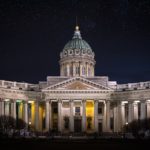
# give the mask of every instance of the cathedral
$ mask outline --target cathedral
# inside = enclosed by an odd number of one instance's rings
[[[79,26],[76,26],[73,37],[64,47],[60,55],[60,76],[48,76],[46,81],[41,81],[37,84],[0,80],[0,116],[10,116],[16,120],[20,119],[22,120],[35,131],[45,131],[45,132],[53,130],[63,133],[101,133],[108,132],[113,133],[122,131],[123,127],[134,120],[141,120],[146,118],[150,118],[150,82],[129,83],[125,84],[119,84],[115,81],[110,81],[108,76],[95,76],[95,54],[90,46],[82,37],[80,33]]]

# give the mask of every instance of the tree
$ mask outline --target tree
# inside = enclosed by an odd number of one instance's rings
[[[27,126],[25,122],[21,119],[17,119],[17,120],[10,116],[7,116],[3,115],[5,116],[0,116],[0,129],[4,132],[6,132],[10,129],[22,129],[26,127]]]
[[[125,132],[132,132],[135,137],[137,137],[139,133],[139,131],[143,131],[150,130],[150,119],[144,119],[142,120],[135,120],[130,123],[127,125],[126,125],[123,127]]]

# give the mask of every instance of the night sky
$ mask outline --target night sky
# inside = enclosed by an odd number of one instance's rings
[[[96,64],[95,68],[97,77],[105,75],[110,77],[108,79],[117,81],[118,83],[137,82],[150,80],[150,0],[74,0],[0,0],[0,80],[22,81],[32,83],[38,83],[38,81],[45,81],[47,76],[52,76],[59,75],[59,55],[66,43],[72,38],[74,31],[76,19],[78,15],[78,21],[83,39],[85,39],[90,45],[95,53]]]

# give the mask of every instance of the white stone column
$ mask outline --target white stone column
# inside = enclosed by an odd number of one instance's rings
[[[67,69],[67,76],[70,76],[70,68],[69,64],[66,65]]]
[[[73,61],[73,76],[75,76],[75,63]]]
[[[62,101],[60,100],[58,100],[58,131],[60,131],[61,133],[62,129],[62,117],[61,112],[62,114],[61,110],[62,106]]]
[[[4,101],[1,100],[0,103],[0,116],[3,116],[4,114]]]
[[[110,132],[110,101],[106,101],[106,118],[107,128],[107,132]]]
[[[52,102],[50,100],[49,105],[49,126],[51,130],[52,128]]]
[[[133,104],[133,120],[138,120],[138,104],[139,103],[135,102]]]
[[[50,115],[49,108],[49,101],[46,101],[45,104],[45,121],[46,127],[46,131],[49,131],[49,122],[50,117],[49,113]]]
[[[117,116],[117,120],[116,125],[117,123],[116,127],[117,125],[117,132],[121,132],[122,126],[122,122],[121,109],[122,106],[120,101],[118,101],[117,104],[116,108]]]
[[[5,116],[9,116],[10,114],[9,110],[9,106],[10,102],[8,101],[3,102],[5,103]]]
[[[79,63],[80,67],[79,65],[80,69],[80,76],[82,76],[82,67],[83,67],[81,63]]]
[[[133,118],[133,103],[131,102],[129,102],[128,107],[128,121],[129,123],[132,122]]]
[[[35,129],[38,130],[39,130],[39,102],[37,101],[35,101]]]
[[[11,118],[12,116],[15,120],[16,118],[16,101],[15,100],[11,102]]]
[[[150,119],[150,102],[148,100],[147,105],[147,118]]]
[[[140,112],[141,112],[140,119],[142,120],[146,118],[146,105],[145,101],[141,101]]]
[[[114,115],[113,113],[114,119],[114,132],[118,132],[118,113],[117,106],[114,106],[113,111]]]
[[[28,127],[28,101],[24,101],[24,121]]]
[[[70,100],[70,131],[73,132],[74,132],[74,117],[73,112],[74,108],[73,110],[73,104],[74,106],[73,100]]]
[[[5,105],[4,107],[4,101],[1,101],[1,115],[4,116],[4,109]]]
[[[105,132],[107,132],[107,128],[106,117],[106,101],[104,101],[103,114],[103,127],[102,131]]]
[[[125,124],[125,103],[122,102],[121,105],[121,120],[122,128]]]
[[[86,75],[88,78],[88,63],[86,63]]]
[[[94,120],[95,132],[98,132],[98,100],[93,101],[95,102],[94,105]]]
[[[82,132],[85,132],[86,130],[86,100],[82,100]]]

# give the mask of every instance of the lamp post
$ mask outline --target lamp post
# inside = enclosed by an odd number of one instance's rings
[[[128,130],[128,122],[126,122],[125,125],[126,130]]]
[[[30,130],[31,125],[31,121],[29,121],[28,125],[29,123],[28,130]]]

